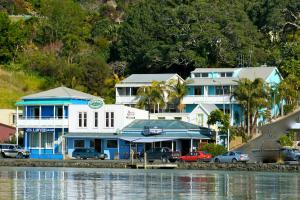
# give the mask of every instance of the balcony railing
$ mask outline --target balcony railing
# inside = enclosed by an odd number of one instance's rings
[[[19,118],[18,118],[17,122],[17,126],[20,128],[25,128],[46,127],[60,127],[64,126],[64,127],[68,126],[68,120],[67,116],[64,118],[63,118],[59,116],[27,116]]]

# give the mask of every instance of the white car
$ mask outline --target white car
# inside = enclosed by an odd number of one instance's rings
[[[213,160],[216,163],[232,163],[243,162],[245,163],[249,161],[249,159],[248,154],[244,154],[240,152],[236,151],[232,151],[225,153],[225,154],[214,157]]]

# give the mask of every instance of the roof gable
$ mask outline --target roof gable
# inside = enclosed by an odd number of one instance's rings
[[[34,99],[87,99],[85,100],[94,99],[102,99],[99,97],[95,96],[79,91],[65,87],[61,86],[63,87],[60,87],[52,89],[38,93],[22,97],[23,100]]]

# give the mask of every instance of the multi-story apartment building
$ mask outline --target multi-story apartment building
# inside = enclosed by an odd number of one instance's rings
[[[183,102],[186,106],[186,112],[188,113],[193,111],[198,105],[203,104],[213,104],[221,110],[225,112],[230,114],[232,124],[238,124],[242,122],[243,116],[242,110],[239,104],[235,99],[231,97],[232,92],[237,85],[239,80],[245,78],[253,81],[254,79],[259,78],[263,79],[264,81],[272,86],[276,85],[280,83],[282,79],[282,77],[276,67],[269,67],[263,66],[261,67],[235,68],[198,68],[191,72],[191,76],[187,80],[188,94],[184,97]],[[279,110],[278,106],[274,105],[271,112],[272,116],[279,114]]]

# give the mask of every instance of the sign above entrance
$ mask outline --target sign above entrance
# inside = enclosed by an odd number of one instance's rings
[[[26,132],[28,133],[33,132],[54,132],[55,129],[53,128],[26,128],[25,131]]]
[[[154,135],[159,135],[163,133],[163,129],[158,127],[149,127],[145,126],[144,128],[143,135],[147,136]]]
[[[93,99],[89,101],[88,106],[93,109],[97,109],[101,108],[104,104],[103,100],[99,99]]]
[[[126,117],[128,119],[135,119],[135,112],[130,111],[128,110]]]

